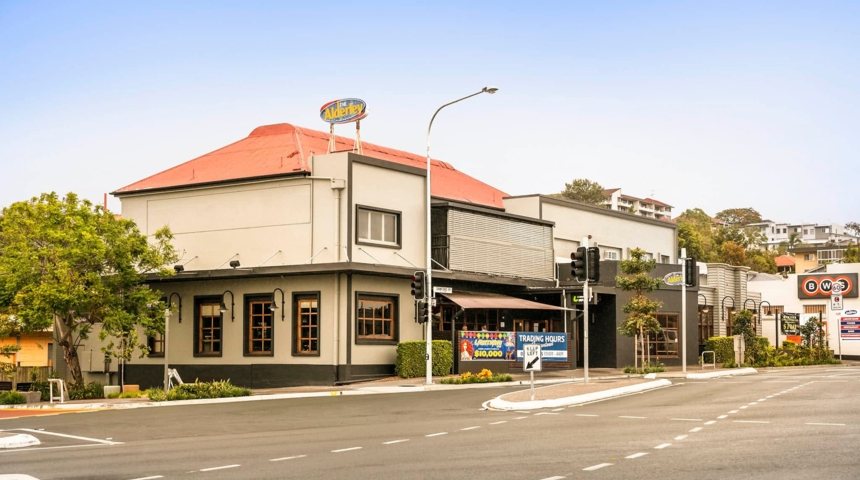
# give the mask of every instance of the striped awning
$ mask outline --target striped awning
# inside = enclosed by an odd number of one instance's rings
[[[556,310],[561,311],[565,310],[564,308],[523,299],[495,293],[459,292],[453,293],[443,293],[441,294],[464,309],[499,309],[522,310]]]

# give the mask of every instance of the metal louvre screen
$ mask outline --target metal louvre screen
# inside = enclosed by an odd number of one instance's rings
[[[455,210],[448,210],[448,231],[450,243],[450,270],[494,274],[504,276],[547,279],[553,278],[554,264],[552,241],[552,230],[550,226],[527,223],[491,216]]]

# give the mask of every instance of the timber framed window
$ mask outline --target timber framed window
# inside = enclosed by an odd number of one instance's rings
[[[194,322],[194,356],[222,356],[222,327],[223,321],[222,314],[220,310],[221,300],[220,296],[212,297],[196,297],[194,309],[195,313]]]
[[[147,336],[147,346],[149,351],[148,356],[151,357],[164,357],[164,337],[163,333],[154,333]]]
[[[274,317],[272,309],[272,297],[269,293],[265,295],[245,295],[244,322],[244,356],[272,356],[274,345]]]
[[[320,292],[295,292],[293,296],[293,340],[292,354],[296,356],[320,356]]]
[[[662,329],[659,333],[647,335],[647,341],[650,354],[660,357],[677,357],[679,346],[679,315],[676,313],[657,313],[656,318]]]
[[[356,243],[398,248],[401,246],[400,240],[401,236],[401,213],[397,211],[374,208],[363,206],[357,206],[356,211]]]
[[[374,344],[396,344],[398,339],[397,323],[399,316],[398,297],[394,295],[363,293],[356,293],[356,343]]]

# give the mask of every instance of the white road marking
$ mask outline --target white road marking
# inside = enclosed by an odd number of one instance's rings
[[[21,429],[16,429],[16,430],[40,434],[56,436],[60,437],[80,440],[103,444],[108,445],[119,445],[124,442],[118,442],[87,437],[78,436],[58,433],[41,430],[36,430],[23,428]]]
[[[462,428],[459,430],[463,431],[466,431],[473,430],[481,428],[480,426],[472,426],[468,427]]]
[[[846,424],[842,423],[825,423],[813,422],[809,422],[804,424],[807,424],[805,425],[822,426],[846,426]]]
[[[674,437],[674,440],[677,441],[681,441],[687,438],[689,436],[685,434],[686,435],[681,435]]]
[[[558,413],[548,412],[538,412],[540,413],[536,413],[535,416],[548,415],[559,415]]]
[[[620,416],[617,418],[632,419],[645,419],[648,417],[638,416]]]
[[[632,454],[625,457],[627,459],[634,459],[642,457],[648,455],[648,453],[646,452],[638,452],[633,454]]]
[[[161,475],[154,475],[156,476],[138,477],[140,478],[130,479],[133,480],[154,480],[162,478],[165,478]]]
[[[523,416],[519,417],[515,417],[514,420],[520,420],[528,418],[527,416]]]
[[[576,414],[576,416],[581,417],[597,417],[600,415],[592,414]]]
[[[757,400],[759,402],[763,402],[767,400],[766,398],[761,398]]]
[[[297,455],[293,456],[283,457],[271,459],[268,461],[273,462],[284,461],[302,458],[304,458],[308,456],[303,454],[301,455]]]
[[[557,408],[552,410],[554,412],[560,412],[564,410],[566,408]]]
[[[503,420],[499,421],[490,423],[490,425],[497,425],[507,423],[507,420]]]
[[[746,409],[749,407],[746,405],[742,406],[741,405],[740,409]]]
[[[672,445],[670,444],[672,443],[664,443],[654,447],[654,449],[664,449]]]
[[[702,430],[702,427],[696,427],[690,430],[689,429],[689,433],[696,433]]]
[[[554,476],[552,477],[547,477],[540,480],[561,480],[567,478],[563,476]]]
[[[410,440],[408,439],[397,439],[399,440],[395,440],[384,442],[382,443],[385,445],[389,445],[406,442]]]
[[[712,421],[705,422],[704,425],[709,426],[707,425],[712,425],[718,422],[714,421],[716,420],[710,420]]]
[[[603,463],[599,464],[588,467],[581,469],[584,471],[595,471],[613,465],[612,463]]]
[[[227,465],[215,467],[206,468],[198,470],[201,472],[207,472],[221,470],[235,468],[240,466],[240,464],[230,464],[232,465]]]
[[[675,421],[682,421],[697,422],[702,421],[702,419],[694,418],[670,418],[670,420]]]
[[[720,419],[724,419],[728,417],[728,415],[721,415],[716,418]]]
[[[735,414],[739,412],[739,410],[732,410],[727,413],[731,414]]]
[[[732,421],[735,423],[740,423],[759,424],[768,424],[771,422],[767,421],[756,421],[746,420],[748,421],[741,420]]]
[[[437,432],[439,433],[428,434],[424,436],[427,437],[434,437],[439,436],[446,435],[449,433],[447,432]]]
[[[363,448],[364,447],[358,446],[354,447],[351,447],[347,448],[332,450],[331,449],[331,453],[339,453],[351,451],[359,450]]]

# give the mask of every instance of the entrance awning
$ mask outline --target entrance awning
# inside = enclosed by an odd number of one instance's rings
[[[562,311],[566,308],[536,302],[500,294],[490,293],[458,292],[454,293],[445,293],[441,294],[464,309],[500,309],[523,310],[555,310]]]

